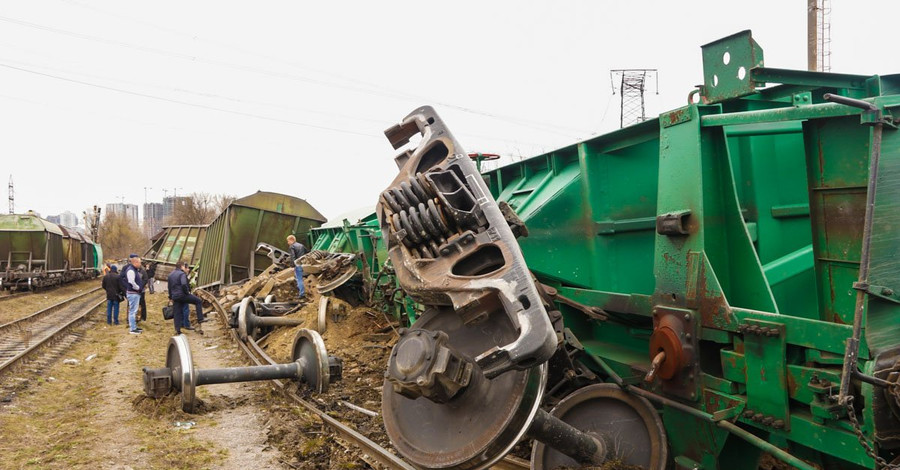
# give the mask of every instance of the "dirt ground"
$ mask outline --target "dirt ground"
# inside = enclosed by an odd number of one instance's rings
[[[233,469],[264,468],[291,468],[280,451],[268,443],[270,430],[269,421],[277,415],[267,409],[269,402],[282,400],[271,394],[266,384],[227,384],[199,388],[198,395],[203,401],[200,414],[190,415],[181,412],[179,399],[174,396],[158,401],[146,398],[143,393],[142,366],[163,367],[168,339],[174,332],[172,323],[163,321],[160,309],[166,303],[165,292],[148,296],[148,320],[142,323],[144,335],[129,335],[126,326],[106,326],[104,312],[97,310],[88,321],[84,338],[62,356],[77,360],[77,364],[64,364],[61,360],[48,369],[32,375],[15,399],[0,406],[0,458],[3,468],[60,468],[87,467],[104,469],[205,468]],[[215,319],[204,324],[204,335],[189,331],[188,336],[196,368],[245,365],[242,359]],[[193,422],[189,430],[176,427],[178,422]],[[124,307],[119,319],[125,323],[126,311]],[[10,299],[6,304],[12,304],[22,299]],[[27,311],[32,307],[14,306]]]
[[[174,331],[172,322],[162,320],[161,308],[167,303],[166,292],[147,295],[148,317],[142,335],[128,335],[126,304],[121,305],[120,326],[106,326],[104,309],[97,309],[86,323],[83,338],[47,368],[6,378],[22,384],[14,398],[0,406],[0,460],[3,468],[61,468],[88,467],[106,469],[185,468],[247,469],[252,468],[328,469],[370,468],[357,449],[335,437],[320,419],[280,395],[270,383],[223,384],[199,387],[197,395],[201,401],[198,414],[183,414],[176,394],[156,401],[143,395],[142,367],[164,367],[167,344]],[[380,389],[388,345],[383,342],[394,334],[385,317],[363,308],[354,309],[338,301],[345,308],[339,317],[329,316],[329,331],[323,335],[329,352],[344,358],[345,381],[335,383],[327,394],[315,397],[300,389],[301,394],[379,443],[388,445],[380,420],[349,409],[341,401],[380,412]],[[187,331],[195,368],[207,368],[249,365],[218,316],[210,311],[201,331]],[[0,309],[14,319],[99,284],[95,280],[55,290],[46,295],[9,299]],[[282,328],[270,337],[268,350],[277,360],[287,361],[296,328]],[[317,307],[315,300],[299,312],[314,329]],[[62,359],[76,359],[76,364],[64,364]],[[366,335],[383,330],[388,334]],[[192,306],[191,321],[197,320]]]

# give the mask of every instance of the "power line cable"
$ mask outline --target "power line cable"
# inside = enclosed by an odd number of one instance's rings
[[[136,96],[203,109],[254,118],[258,119],[311,128],[366,137],[382,138],[382,136],[343,129],[317,125],[257,114],[238,111],[195,103],[138,92],[93,83],[59,76],[2,63],[0,63],[0,67],[11,69],[68,82],[110,91]]]
[[[144,52],[212,65],[279,78],[310,83],[321,86],[339,88],[356,92],[396,99],[432,102],[441,106],[509,122],[520,126],[557,134],[572,138],[572,131],[583,135],[583,130],[572,129],[545,123],[540,123],[520,118],[481,111],[476,109],[444,102],[430,100],[424,97],[397,91],[381,91],[344,85],[289,73],[279,72],[207,58],[200,56],[133,44],[125,42],[51,27],[4,16],[0,16],[0,20],[27,27],[85,40],[132,49]],[[570,132],[563,134],[550,128],[566,130]]]

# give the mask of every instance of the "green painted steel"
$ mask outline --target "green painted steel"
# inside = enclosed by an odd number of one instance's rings
[[[518,240],[529,266],[541,282],[557,287],[560,295],[609,312],[609,321],[599,322],[559,302],[567,325],[587,351],[629,382],[714,416],[710,420],[667,407],[660,408],[669,434],[672,460],[683,468],[739,468],[734,462],[757,469],[760,450],[713,421],[728,415],[735,423],[798,457],[826,468],[875,468],[875,462],[858,442],[845,407],[833,403],[853,322],[873,136],[873,123],[883,122],[877,198],[873,213],[870,269],[859,354],[859,370],[883,378],[900,359],[900,203],[900,138],[890,118],[900,104],[900,77],[831,74],[763,68],[762,49],[746,31],[703,46],[704,84],[700,89],[701,102],[661,114],[658,118],[484,173],[493,196],[511,206],[528,227],[529,236]],[[866,441],[889,459],[900,447],[900,417],[893,415],[878,387],[854,382],[853,393]],[[650,369],[650,338],[672,323],[683,351],[665,358],[679,364],[673,376],[646,383],[636,380]],[[824,101],[826,92],[865,100],[879,108],[872,112]],[[606,377],[595,361],[584,361]]]
[[[255,254],[258,242],[284,247],[287,235],[294,234],[299,239],[305,239],[310,230],[321,225],[326,219],[305,200],[285,195],[260,191],[254,194],[234,201],[208,227],[199,262],[198,286],[205,287],[238,282],[260,273],[271,264],[271,260],[263,255]]]
[[[355,289],[360,299],[371,304],[376,305],[383,311],[391,314],[400,322],[411,325],[421,313],[421,307],[406,296],[403,292],[390,265],[386,247],[375,212],[371,212],[353,223],[346,219],[341,219],[339,224],[327,224],[323,227],[312,229],[309,234],[311,249],[336,253],[350,253],[360,255],[357,262],[360,275]]]
[[[182,261],[187,263],[193,270],[199,262],[206,239],[207,225],[189,225],[187,226],[169,226],[165,227],[142,258],[146,261],[158,264],[154,278],[164,281],[174,268],[175,263]]]

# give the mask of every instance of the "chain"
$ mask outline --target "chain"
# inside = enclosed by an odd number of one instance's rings
[[[852,396],[847,396],[845,403],[848,413],[848,418],[861,446],[865,449],[866,454],[874,460],[876,464],[876,469],[893,470],[900,470],[900,465],[889,464],[886,460],[878,456],[874,448],[869,442],[865,436],[857,419]]]

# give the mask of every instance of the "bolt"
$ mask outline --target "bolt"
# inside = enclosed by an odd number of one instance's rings
[[[811,378],[809,382],[810,384],[815,385],[820,383],[819,377],[818,376],[814,374]]]
[[[769,331],[770,331],[768,327],[761,327],[759,330],[759,334],[764,335],[768,335]]]
[[[690,333],[686,333],[685,336],[686,340],[690,340],[692,339],[692,335]]]
[[[773,428],[778,429],[783,429],[785,425],[785,423],[784,421],[779,419],[780,420],[775,420],[773,424],[772,425]]]
[[[743,412],[742,416],[747,419],[752,419],[754,415],[754,411],[748,409]]]
[[[686,313],[685,315],[684,313],[684,320],[686,321],[690,321],[691,317],[690,318],[690,314]]]
[[[893,294],[894,293],[892,289],[886,287],[882,289],[881,294],[887,296],[892,296]]]
[[[762,424],[765,426],[772,426],[772,425],[774,422],[774,417],[770,416],[766,416],[762,421]]]
[[[767,336],[774,337],[776,337],[780,335],[780,331],[776,328],[771,328],[767,334]]]
[[[424,376],[421,376],[416,379],[416,384],[420,386],[424,386],[427,382]]]
[[[758,423],[762,421],[764,419],[765,415],[757,412],[758,413],[754,413],[754,415],[752,418],[753,421]]]

